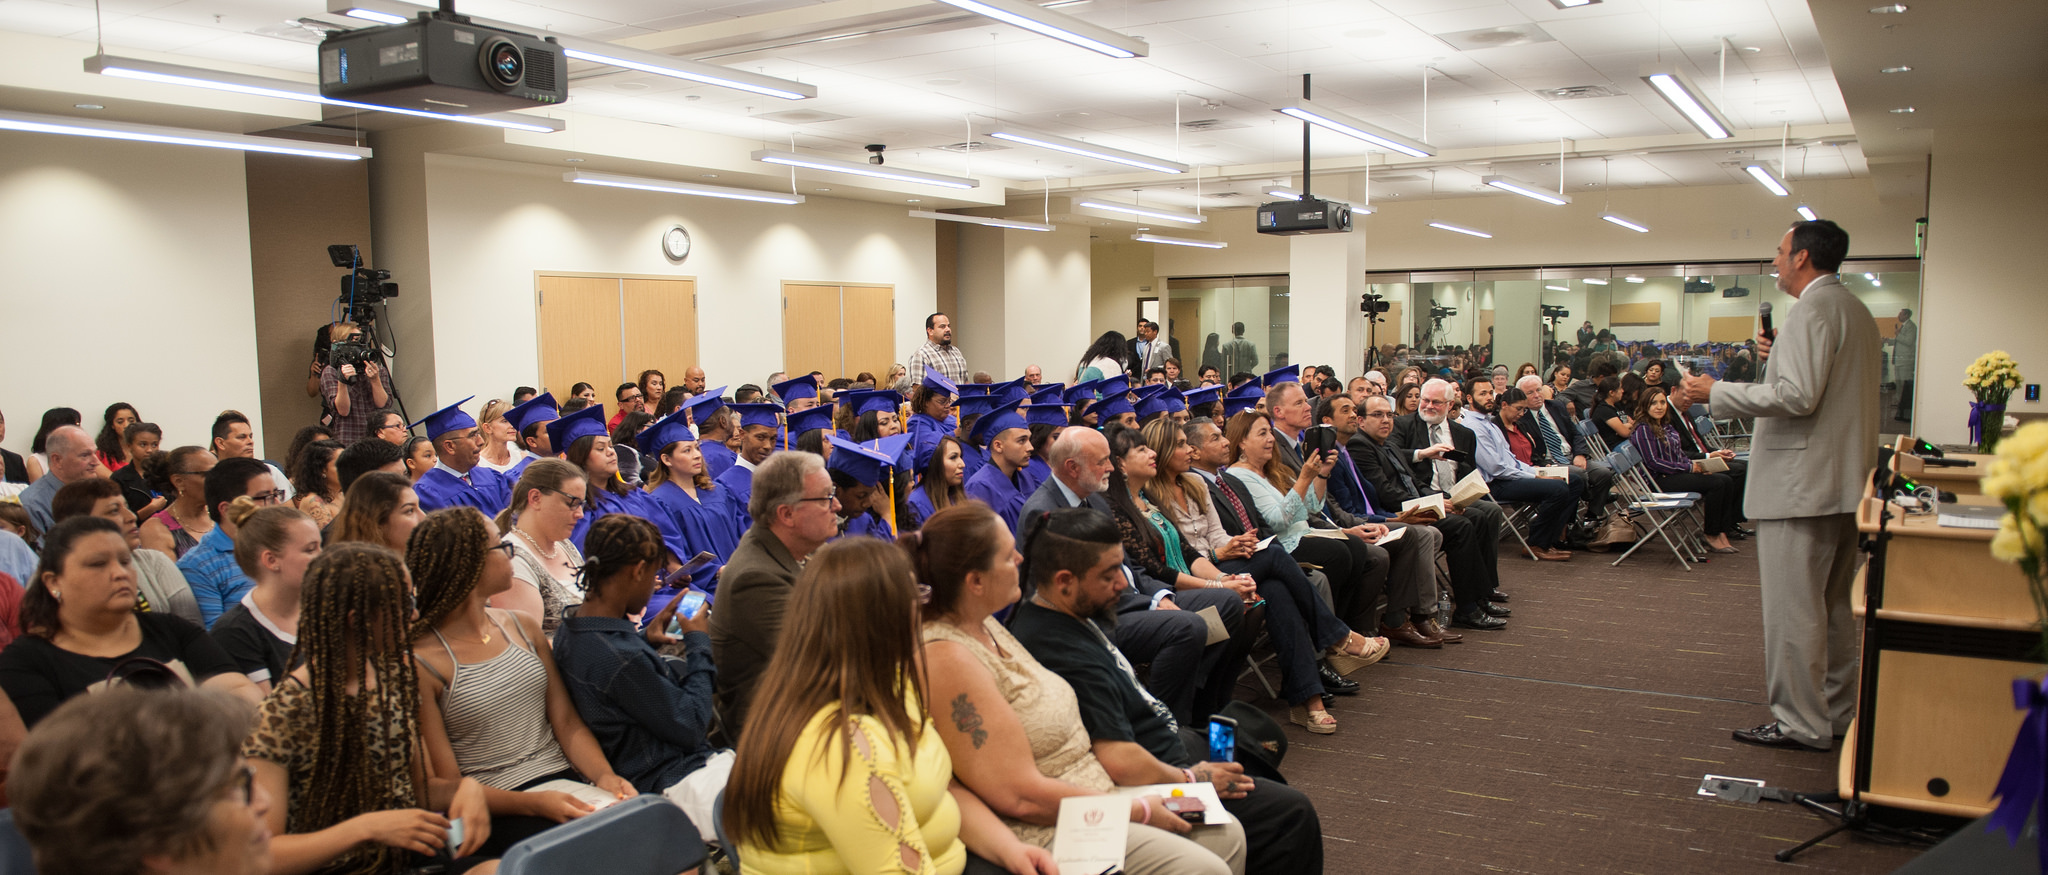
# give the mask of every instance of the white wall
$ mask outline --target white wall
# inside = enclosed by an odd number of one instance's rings
[[[226,407],[242,410],[262,434],[245,177],[241,154],[221,150],[0,131],[0,269],[0,344],[11,366],[0,400],[8,419],[6,446],[26,455],[43,409],[64,405],[81,411],[88,431],[96,434],[105,405],[124,400],[165,430],[165,447],[207,443],[213,417]],[[285,447],[269,447],[267,455],[280,455]]]
[[[1087,312],[1091,304],[1091,244],[1088,228],[1061,225],[1054,233],[1002,230],[1004,238],[1004,357],[991,363],[998,382],[1022,376],[1027,365],[1039,363],[1048,383],[1064,381],[1059,363],[1077,359],[1094,337],[1078,314]]]
[[[753,204],[565,183],[558,168],[444,155],[426,157],[425,192],[435,388],[444,404],[474,393],[500,393],[538,380],[534,271],[602,272],[693,277],[697,280],[700,356],[711,385],[759,382],[782,366],[780,290],[784,281],[894,284],[896,307],[896,362],[924,342],[922,322],[935,306],[935,244],[930,221],[909,218],[902,207],[814,197],[796,206]],[[660,249],[660,234],[677,223],[689,230],[695,247],[684,264],[669,263]],[[380,239],[380,252],[421,245],[421,241]],[[417,413],[432,408],[426,400],[408,399]]]

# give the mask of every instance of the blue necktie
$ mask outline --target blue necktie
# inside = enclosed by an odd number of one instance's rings
[[[1539,412],[1534,415],[1544,440],[1547,451],[1553,464],[1568,464],[1570,459],[1562,438],[1545,413]]]

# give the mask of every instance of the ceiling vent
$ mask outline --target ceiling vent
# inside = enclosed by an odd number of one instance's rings
[[[1624,92],[1607,85],[1581,85],[1533,91],[1536,95],[1550,101],[1558,101],[1623,96]]]
[[[1468,51],[1515,46],[1554,41],[1553,37],[1533,22],[1522,24],[1438,34],[1433,35],[1460,51]]]
[[[328,34],[342,31],[346,29],[320,20],[309,18],[300,18],[271,24],[251,30],[251,34],[311,44],[317,44],[323,41]]]
[[[1246,193],[1235,191],[1223,191],[1206,194],[1206,197],[1214,199],[1234,199],[1248,197]]]
[[[1251,127],[1246,123],[1239,121],[1212,119],[1198,120],[1183,122],[1180,127],[1187,132],[1202,132],[1222,130],[1241,129]]]
[[[963,154],[996,151],[1009,149],[1010,147],[1003,144],[984,141],[968,141],[931,147],[938,150]]]
[[[807,124],[843,120],[849,116],[812,109],[797,109],[751,115],[751,118],[773,121],[788,124]]]

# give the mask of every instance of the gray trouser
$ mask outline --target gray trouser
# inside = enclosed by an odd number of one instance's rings
[[[1831,748],[1833,734],[1845,732],[1854,714],[1858,687],[1859,625],[1852,611],[1850,596],[1854,573],[1860,561],[1854,515],[1844,514],[1756,521],[1765,644],[1766,694],[1771,711],[1784,735],[1814,747]]]

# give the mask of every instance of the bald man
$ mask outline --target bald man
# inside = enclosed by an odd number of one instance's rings
[[[683,386],[692,397],[704,393],[706,385],[706,374],[701,367],[692,366],[686,369],[684,377]]]
[[[66,484],[96,477],[107,477],[108,473],[98,461],[93,440],[82,428],[67,425],[54,430],[46,437],[46,448],[49,459],[49,470],[44,476],[21,492],[19,499],[39,531],[48,532],[54,525],[51,504],[56,492]]]

